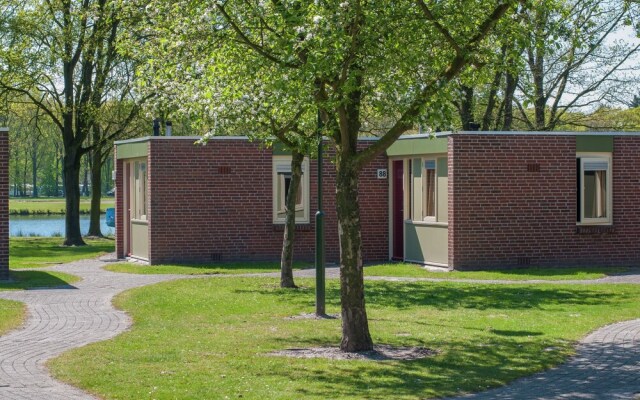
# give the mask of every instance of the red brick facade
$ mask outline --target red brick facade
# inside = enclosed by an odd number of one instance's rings
[[[612,226],[576,226],[577,200],[576,135],[545,133],[455,133],[448,136],[448,266],[457,269],[485,269],[534,265],[539,266],[640,265],[640,136],[613,135],[612,173]],[[204,147],[193,145],[193,139],[167,138],[148,139],[148,187],[149,255],[152,263],[257,260],[278,260],[280,256],[283,226],[272,222],[272,151],[241,138],[217,138]],[[379,261],[389,259],[389,183],[387,179],[377,179],[376,169],[388,168],[387,158],[381,155],[363,171],[359,180],[364,261]],[[337,261],[339,256],[337,220],[335,209],[335,172],[328,155],[325,165],[324,209],[326,216],[326,253],[328,261]],[[316,161],[310,160],[310,223],[298,225],[294,254],[298,260],[313,260],[315,247],[314,215],[317,208]],[[118,160],[116,175],[116,242],[118,257],[124,257],[122,187],[125,180],[122,160]]]
[[[193,145],[193,139],[153,138],[149,140],[148,169],[148,185],[149,257],[152,263],[257,260],[279,260],[284,226],[274,224],[272,214],[272,150],[240,138],[222,138],[210,141],[206,146]],[[363,257],[367,260],[386,260],[388,256],[388,181],[376,178],[376,168],[387,168],[386,157],[380,156],[362,172],[360,183],[360,200],[362,217]],[[328,261],[337,261],[339,254],[337,222],[335,207],[335,172],[328,157],[324,169],[324,203],[326,234],[326,255]],[[317,209],[316,160],[310,160],[310,223],[298,225],[295,242],[294,255],[297,260],[313,260],[315,249],[314,214]],[[124,257],[124,248],[121,212],[116,213],[117,257]],[[116,176],[117,198],[116,210],[122,210],[122,187],[123,183],[122,160],[118,160]]]
[[[449,266],[458,269],[478,269],[530,265],[552,266],[557,265],[640,265],[640,209],[637,202],[640,197],[640,137],[614,136],[613,168],[613,226],[578,228],[576,224],[577,196],[576,136],[544,134],[532,135],[452,134],[449,139]]]
[[[8,130],[4,129],[0,131],[0,280],[5,280],[9,278],[9,171],[9,135]]]

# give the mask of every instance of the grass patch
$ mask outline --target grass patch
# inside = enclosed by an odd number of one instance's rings
[[[10,269],[34,268],[51,266],[57,264],[69,262],[89,258],[93,258],[114,251],[115,244],[114,240],[108,239],[85,239],[87,246],[74,247],[62,246],[63,238],[24,237],[24,238],[11,237],[9,241],[9,252],[10,256],[9,265]]]
[[[65,198],[10,198],[9,203],[9,213],[13,215],[56,214],[65,214]],[[106,197],[101,199],[101,211],[102,213],[106,212],[106,208],[114,207],[114,198],[110,197]],[[80,212],[83,214],[88,214],[90,209],[90,198],[84,198],[80,199]]]
[[[18,290],[40,288],[53,288],[71,284],[77,282],[80,278],[76,276],[59,272],[37,271],[10,271],[10,281],[0,281],[0,291],[7,290]]]
[[[413,361],[344,361],[317,359],[293,359],[269,356],[269,352],[286,348],[338,344],[340,337],[340,320],[290,320],[285,317],[314,311],[314,289],[284,290],[278,288],[276,280],[263,278],[229,278],[169,282],[125,292],[116,298],[117,306],[127,311],[134,319],[133,329],[110,341],[93,344],[67,353],[48,364],[55,376],[107,399],[194,399],[217,398],[270,399],[336,399],[357,398],[380,399],[410,399],[446,396],[465,391],[476,391],[499,385],[560,363],[572,352],[575,341],[594,329],[607,323],[639,317],[640,287],[629,285],[487,285],[450,282],[367,282],[367,300],[371,331],[375,342],[401,346],[422,346],[438,350],[437,357]],[[329,280],[327,284],[327,311],[334,314],[339,310],[338,280]],[[299,284],[311,286],[312,280],[299,280]]]
[[[280,271],[280,262],[244,262],[217,264],[199,264],[195,265],[191,264],[179,265],[144,265],[126,262],[122,263],[110,264],[105,267],[108,271],[138,274],[174,274],[197,275],[234,274],[276,272]],[[293,268],[294,270],[312,266],[311,264],[302,262],[295,262]]]
[[[23,303],[0,299],[0,336],[17,327],[23,322],[26,315],[26,307]]]
[[[551,280],[555,281],[568,280],[590,280],[603,278],[610,275],[626,272],[630,268],[622,267],[613,268],[609,267],[561,268],[529,268],[509,270],[491,271],[456,271],[446,272],[430,271],[420,265],[408,263],[387,263],[377,265],[367,266],[364,270],[365,275],[372,276],[412,277],[421,278],[450,279],[505,280],[521,281],[524,280]]]

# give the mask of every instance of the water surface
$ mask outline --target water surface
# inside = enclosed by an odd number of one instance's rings
[[[32,215],[26,216],[14,215],[10,215],[9,222],[9,228],[10,236],[64,236],[65,230],[65,226],[64,215]],[[105,214],[101,216],[101,230],[103,235],[114,235],[114,228],[106,226]],[[88,232],[89,226],[89,215],[81,215],[80,222],[81,233],[84,235]]]

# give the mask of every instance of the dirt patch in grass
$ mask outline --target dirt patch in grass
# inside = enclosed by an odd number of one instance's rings
[[[402,361],[422,359],[436,355],[438,352],[431,349],[420,347],[400,347],[385,345],[376,345],[372,351],[368,351],[349,353],[341,351],[338,347],[325,347],[297,348],[287,349],[270,353],[269,355],[298,358],[321,358],[335,360],[359,360],[382,361],[394,360],[395,361]]]
[[[316,319],[314,320],[335,319],[339,319],[341,315],[337,314],[332,314],[320,315],[320,316],[314,313],[302,313],[304,314],[300,314],[292,316],[285,317],[284,319],[289,320]]]

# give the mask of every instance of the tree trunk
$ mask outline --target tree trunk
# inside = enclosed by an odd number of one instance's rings
[[[87,196],[89,195],[88,182],[89,171],[91,168],[88,161],[87,162],[85,158],[85,164],[83,174],[82,194],[83,196]]]
[[[92,158],[91,169],[91,180],[92,184],[91,195],[90,218],[90,224],[88,234],[88,236],[103,237],[101,232],[100,221],[101,190],[102,182],[101,166],[102,164],[101,160],[100,149],[96,147],[90,154]]]
[[[283,288],[297,288],[294,282],[292,266],[293,264],[293,250],[295,235],[295,221],[297,192],[301,182],[302,170],[302,163],[305,155],[294,150],[292,151],[291,172],[291,178],[288,190],[286,196],[286,212],[281,260],[281,277],[280,286]]]
[[[504,105],[504,120],[502,128],[503,131],[509,131],[512,129],[513,115],[513,102],[515,90],[517,86],[518,77],[509,72],[506,76],[506,83]]]
[[[55,197],[58,197],[60,189],[59,185],[60,167],[60,158],[58,145],[56,143],[55,150]]]
[[[494,116],[496,104],[496,98],[499,86],[502,79],[502,71],[498,71],[494,76],[494,79],[491,86],[486,107],[483,116],[481,126],[481,131],[487,131],[491,129],[492,123]]]
[[[461,86],[462,98],[460,104],[459,112],[462,125],[462,130],[467,131],[474,130],[471,124],[473,122],[474,108],[473,100],[474,93],[474,89],[470,87],[466,86]]]
[[[81,156],[78,150],[73,148],[68,148],[65,152],[63,169],[64,183],[66,198],[65,231],[65,237],[64,246],[80,246],[85,244],[82,238],[80,227],[80,198],[79,181],[81,161]]]
[[[38,159],[37,148],[37,142],[32,144],[31,154],[32,168],[32,182],[33,188],[32,193],[32,197],[36,198],[40,194],[38,193],[37,180]]]
[[[337,164],[336,193],[340,248],[340,278],[341,292],[342,340],[340,345],[341,351],[352,352],[373,350],[373,343],[369,332],[368,321],[365,306],[363,269],[361,245],[360,214],[358,198],[358,170],[351,165],[350,160],[340,157]]]

